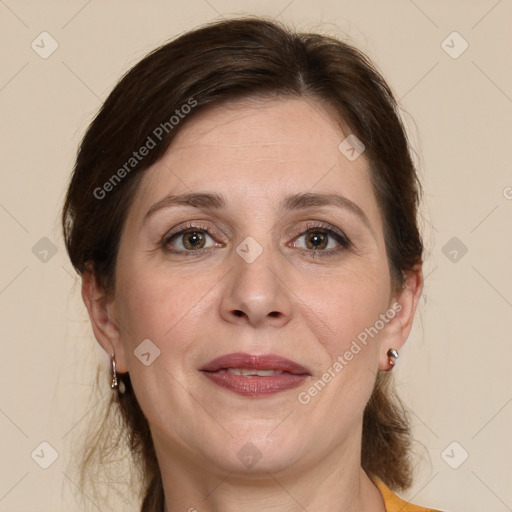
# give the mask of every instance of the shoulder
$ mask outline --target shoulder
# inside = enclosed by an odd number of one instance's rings
[[[377,478],[374,478],[373,481],[381,493],[385,504],[386,512],[443,512],[438,510],[413,504],[401,498],[392,491],[384,482]]]

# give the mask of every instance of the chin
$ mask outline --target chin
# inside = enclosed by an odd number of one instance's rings
[[[216,454],[212,454],[214,459],[213,463],[222,468],[223,471],[241,475],[254,475],[252,476],[265,475],[268,479],[268,473],[274,473],[288,469],[299,461],[301,456],[301,448],[305,446],[304,442],[299,439],[293,439],[283,431],[282,436],[272,436],[271,430],[266,429],[252,434],[238,435],[230,439],[228,443],[224,443],[223,452]]]

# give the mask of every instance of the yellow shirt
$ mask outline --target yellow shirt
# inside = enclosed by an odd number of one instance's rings
[[[399,497],[379,479],[377,478],[373,479],[373,481],[378,488],[382,495],[385,503],[386,512],[441,512],[441,511],[416,505],[413,504],[404,500]]]

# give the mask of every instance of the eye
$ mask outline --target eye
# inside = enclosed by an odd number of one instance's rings
[[[171,252],[184,253],[188,253],[202,250],[221,245],[216,242],[209,233],[208,229],[204,227],[191,225],[179,231],[172,233],[166,236],[162,242],[162,245]],[[213,243],[207,244],[209,238]]]
[[[307,231],[302,230],[300,236],[294,238],[292,246],[308,252],[312,257],[321,256],[332,256],[350,247],[351,243],[348,239],[342,232],[326,226],[323,224],[314,223],[305,225]],[[208,227],[189,224],[183,229],[171,233],[165,236],[161,243],[162,247],[168,252],[186,255],[199,255],[204,251],[216,247],[223,247],[223,243],[218,243],[212,236]],[[304,244],[297,244],[296,240],[304,239]]]
[[[313,256],[317,255],[327,256],[332,255],[349,248],[351,244],[347,237],[342,233],[321,224],[306,225],[307,230],[293,240],[299,240],[304,239],[304,244],[300,245],[293,244],[294,246],[312,253]]]

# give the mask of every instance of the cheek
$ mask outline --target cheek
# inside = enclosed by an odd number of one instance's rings
[[[385,314],[388,308],[389,288],[389,275],[384,272],[379,276],[374,267],[373,272],[346,272],[332,280],[328,293],[322,293],[319,289],[315,295],[310,292],[307,304],[310,309],[309,315],[311,319],[310,326],[314,326],[316,339],[320,342],[325,353],[324,363],[320,371],[332,384],[328,385],[329,390],[322,399],[334,411],[342,415],[352,408],[358,409],[361,404],[365,404],[371,393],[378,364],[380,345],[379,341],[385,332],[385,327],[381,329],[381,315]]]
[[[130,273],[120,271],[118,292],[115,297],[118,303],[118,313],[122,327],[123,344],[132,351],[145,339],[151,339],[164,354],[172,351],[171,357],[185,351],[192,339],[192,333],[198,333],[201,328],[203,314],[211,299],[207,291],[213,287],[216,281],[214,276],[210,275],[180,277],[178,272],[169,275],[151,270],[149,265],[138,268],[134,265]]]
[[[336,357],[347,350],[353,340],[366,329],[374,325],[379,316],[386,311],[389,295],[389,275],[385,272],[380,273],[374,268],[360,271],[346,269],[342,272],[338,272],[327,279],[308,280],[298,293],[304,306],[304,314],[309,316],[312,324],[316,326],[318,337],[331,357]]]

